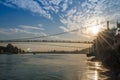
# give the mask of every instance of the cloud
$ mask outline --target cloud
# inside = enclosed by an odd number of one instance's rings
[[[71,5],[72,1],[73,0],[3,0],[5,1],[0,1],[0,3],[6,6],[14,8],[12,7],[16,8],[14,7],[18,8],[22,8],[21,9],[32,11],[31,12],[39,14],[41,16],[43,16],[49,19],[52,19],[53,17],[51,13],[52,12],[56,13],[61,12],[65,12],[67,9],[70,3]]]
[[[27,34],[32,36],[30,37],[35,36],[45,36],[46,34],[42,32],[32,32],[25,30],[17,28],[11,28],[9,29],[12,33],[13,34]]]
[[[68,31],[70,30],[63,26],[58,27],[66,32],[67,31]]]
[[[31,12],[39,14],[41,16],[47,17],[48,19],[52,19],[53,17],[51,12],[53,12],[57,14],[58,16],[61,15],[65,15],[71,12],[68,11],[73,11],[73,13],[76,9],[76,15],[79,14],[78,16],[81,15],[81,17],[84,17],[98,15],[96,16],[103,15],[105,17],[109,19],[109,18],[111,19],[110,17],[108,18],[108,13],[109,15],[109,16],[114,15],[116,13],[117,16],[115,17],[119,17],[120,9],[120,1],[118,0],[91,0],[78,0],[80,1],[76,0],[28,0],[30,1],[26,0],[5,0],[3,1],[4,0],[0,1],[0,3],[6,6],[11,7],[17,7],[22,9],[31,11]],[[71,15],[73,15],[72,13]],[[107,17],[106,16],[107,14]]]
[[[68,5],[71,0],[37,0],[42,3],[44,9],[47,10],[52,11],[56,13],[61,12],[65,12],[67,10],[68,6]]]
[[[9,30],[13,33],[17,33],[21,34],[22,33],[36,36],[43,36],[47,35],[43,32],[41,31],[46,30],[42,27],[43,25],[42,24],[38,24],[35,28],[35,26],[25,25],[20,25],[16,28],[10,28]]]
[[[37,27],[33,26],[23,25],[19,25],[19,27],[23,29],[27,29],[38,30],[44,30],[44,29],[41,24],[37,24],[39,25]]]
[[[59,5],[62,0],[49,0],[49,2],[50,4]]]
[[[0,3],[6,6],[10,7],[15,8],[15,6],[9,3],[7,3],[0,1]]]
[[[22,38],[26,37],[30,37],[41,36],[46,36],[47,34],[42,31],[46,30],[42,27],[43,25],[42,24],[38,24],[36,27],[32,26],[24,25],[20,25],[15,28],[0,28],[0,35],[5,35],[9,36],[10,39],[10,36],[12,40],[12,37],[17,38],[18,38],[18,36]]]
[[[6,35],[10,34],[8,31],[8,30],[1,28],[0,29],[0,34],[2,34]]]
[[[29,32],[29,31],[17,28],[11,28],[9,29],[12,33],[13,34],[17,34],[15,33],[20,34],[22,34],[20,33],[24,34],[37,35],[41,35],[41,31],[39,34],[35,32]]]
[[[119,15],[120,17],[120,1],[118,0],[112,1],[114,0],[86,0],[82,2],[76,4],[76,6],[72,7],[67,11],[66,12],[63,16],[60,16],[60,20],[62,24],[63,23],[64,26],[60,26],[59,28],[65,31],[73,30],[75,29],[79,29],[79,31],[74,34],[79,33],[77,34],[81,36],[82,33],[86,33],[85,32],[84,28],[85,29],[87,30],[87,28],[98,25],[102,25],[100,26],[102,27],[106,26],[106,22],[107,20],[111,21],[112,20],[116,20],[120,18]],[[90,34],[88,33],[88,35],[92,35]]]
[[[28,10],[34,13],[38,13],[40,15],[50,19],[52,18],[50,14],[48,13],[46,12],[48,11],[43,10],[41,6],[35,1],[33,0],[28,0],[30,1],[26,0],[5,0],[4,2],[0,2],[2,3],[6,6],[8,6],[8,7],[13,6],[17,7],[16,6],[22,9]],[[6,4],[7,4],[8,5],[6,5]],[[9,6],[9,5],[10,5],[11,6]]]
[[[48,17],[46,18],[50,19],[54,18],[54,14],[56,14],[59,19],[60,23],[63,25],[59,27],[59,28],[64,31],[70,31],[68,30],[78,29],[79,31],[75,33],[81,36],[82,33],[85,33],[85,29],[86,29],[92,26],[98,25],[105,26],[107,20],[112,21],[112,20],[116,20],[120,18],[120,0],[86,0],[3,0],[5,1],[1,0],[0,3],[6,6],[11,7],[15,7],[20,8],[22,9],[31,11],[31,12],[39,14],[41,16]],[[16,30],[18,29],[14,30],[20,32],[25,32],[24,30],[28,31],[25,33],[27,33],[33,32],[37,30],[43,31],[44,29],[41,25],[34,26],[24,25],[20,25],[19,28],[21,30]]]
[[[13,39],[11,38],[17,39],[19,35],[19,38],[25,38],[23,37],[28,38],[37,37],[50,35],[48,34],[47,34],[43,31],[46,30],[42,27],[43,25],[42,24],[38,24],[37,27],[25,25],[19,25],[15,28],[0,28],[0,37],[1,35],[5,35],[9,36],[9,39]],[[51,36],[47,38],[46,36],[45,40],[46,38],[49,39],[59,39],[59,37],[57,36]]]
[[[69,3],[71,0],[67,1],[69,0],[64,0],[64,2],[61,6],[62,8],[62,12],[66,11],[68,7]]]

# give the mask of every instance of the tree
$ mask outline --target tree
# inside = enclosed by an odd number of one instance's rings
[[[16,53],[17,55],[18,51],[18,48],[13,46],[12,44],[8,44],[6,47],[6,48],[5,52],[12,53]]]

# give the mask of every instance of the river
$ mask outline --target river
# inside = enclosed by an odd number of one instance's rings
[[[29,54],[15,54],[11,55],[3,54],[4,55],[0,55],[0,80],[106,80],[107,76],[99,74],[101,73],[99,72],[104,72],[106,71],[99,62],[94,62],[88,61],[88,59],[85,54],[35,54],[37,55]]]

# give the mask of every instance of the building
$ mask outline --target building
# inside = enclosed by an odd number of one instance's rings
[[[115,36],[114,41],[114,46],[115,48],[119,48],[120,46],[120,23],[117,22],[117,27]]]

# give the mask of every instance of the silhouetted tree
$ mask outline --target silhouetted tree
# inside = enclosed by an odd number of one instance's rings
[[[5,49],[5,47],[1,46],[0,47],[0,53],[4,53]]]
[[[12,53],[16,53],[17,55],[18,51],[18,48],[13,46],[12,44],[8,44],[6,47],[5,52]]]
[[[12,44],[8,44],[6,47],[6,52],[8,52],[13,53],[14,51],[14,46]]]

